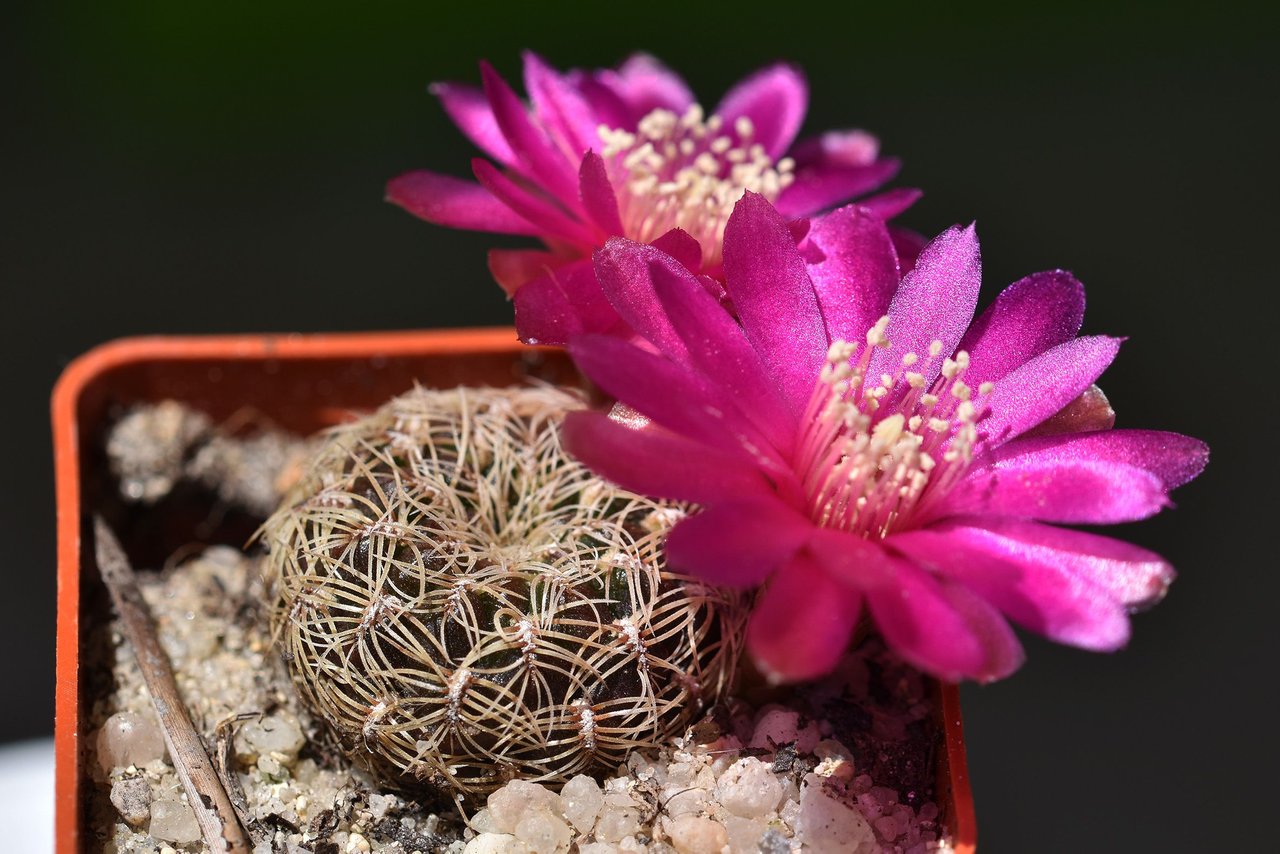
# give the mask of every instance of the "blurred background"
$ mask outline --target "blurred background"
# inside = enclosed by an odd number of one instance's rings
[[[518,79],[520,49],[533,47],[559,67],[610,65],[643,48],[682,72],[708,107],[739,77],[775,58],[797,61],[808,72],[813,100],[805,131],[857,126],[871,130],[906,164],[897,184],[927,191],[901,222],[926,233],[976,218],[984,249],[985,300],[1016,277],[1051,266],[1072,269],[1089,288],[1086,332],[1132,336],[1103,382],[1124,426],[1160,427],[1206,438],[1215,452],[1207,474],[1175,495],[1178,509],[1118,533],[1168,556],[1182,573],[1164,604],[1137,618],[1132,646],[1116,656],[1095,656],[1027,639],[1029,664],[1005,683],[963,689],[970,761],[984,852],[1258,850],[1271,837],[1276,749],[1277,561],[1270,546],[1276,503],[1274,356],[1278,171],[1276,21],[1267,11],[1223,4],[1070,3],[1070,11],[971,4],[842,4],[839,13],[800,4],[738,3],[717,12],[693,4],[333,4],[313,2],[32,5],[7,13],[0,57],[6,83],[0,276],[3,292],[5,486],[0,496],[4,614],[0,622],[0,743],[52,733],[55,526],[47,395],[64,364],[99,342],[134,334],[384,329],[509,323],[511,309],[484,269],[489,237],[433,228],[382,202],[383,182],[414,166],[465,175],[472,152],[425,90],[431,80],[478,81],[477,59],[488,56],[508,79]]]

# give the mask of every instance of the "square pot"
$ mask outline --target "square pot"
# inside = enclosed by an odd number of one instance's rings
[[[52,401],[56,477],[58,593],[55,744],[56,752],[56,852],[78,854],[89,836],[84,827],[87,797],[92,781],[85,768],[82,725],[90,700],[80,662],[88,610],[106,607],[94,560],[90,517],[99,510],[107,475],[102,441],[112,413],[136,404],[174,398],[219,420],[247,411],[259,414],[280,428],[305,434],[341,421],[352,411],[369,410],[414,386],[509,385],[531,376],[566,385],[580,384],[578,375],[562,350],[521,346],[511,328],[500,328],[330,335],[266,335],[133,338],[105,344],[78,358],[66,369],[55,388]],[[939,728],[945,739],[937,753],[937,798],[947,832],[959,854],[972,854],[976,835],[971,792],[967,775],[958,692],[953,685],[937,685]]]

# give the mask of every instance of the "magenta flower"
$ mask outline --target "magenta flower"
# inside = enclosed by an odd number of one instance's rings
[[[789,218],[804,217],[875,189],[896,174],[898,161],[879,157],[877,139],[862,131],[831,132],[791,147],[807,110],[807,84],[797,68],[779,63],[742,80],[709,115],[698,105],[684,81],[650,56],[636,55],[616,70],[557,72],[532,52],[524,54],[524,79],[532,104],[529,108],[486,62],[481,65],[483,90],[450,83],[433,87],[453,121],[492,161],[476,158],[471,165],[479,184],[426,171],[408,172],[387,184],[388,199],[424,219],[444,226],[538,237],[546,250],[491,250],[490,269],[498,283],[515,299],[517,331],[528,342],[563,343],[572,333],[615,329],[618,319],[593,277],[590,253],[613,235],[662,246],[698,273],[720,276],[722,232],[733,206],[746,190],[762,194]],[[895,191],[863,202],[886,218],[897,214],[919,197],[915,191]]]
[[[724,241],[726,284],[737,320],[677,261],[653,247],[614,238],[595,256],[598,280],[620,315],[646,340],[636,343],[598,334],[574,337],[570,352],[587,375],[630,410],[573,414],[563,428],[568,448],[597,472],[633,491],[694,502],[704,508],[676,524],[667,541],[670,562],[718,584],[767,585],[753,616],[748,645],[764,671],[780,681],[814,677],[834,666],[865,610],[892,647],[909,662],[944,679],[996,680],[1018,667],[1023,653],[1005,618],[1059,642],[1094,650],[1114,650],[1127,643],[1130,610],[1159,600],[1174,575],[1171,566],[1149,550],[1055,525],[1120,523],[1144,518],[1169,505],[1167,493],[1200,473],[1208,452],[1200,441],[1167,432],[1110,429],[1112,412],[1090,389],[1118,351],[1118,338],[1076,337],[1083,317],[1084,291],[1070,274],[1058,271],[1035,274],[1012,285],[972,324],[980,280],[980,252],[974,229],[951,228],[924,248],[913,270],[902,278],[884,222],[852,205],[818,221],[798,249],[781,214],[759,195],[747,194],[729,218]]]

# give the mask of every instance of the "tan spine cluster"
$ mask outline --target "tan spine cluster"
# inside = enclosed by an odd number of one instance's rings
[[[351,757],[384,776],[478,795],[515,777],[552,783],[618,764],[633,750],[652,747],[678,733],[728,689],[739,658],[747,611],[744,595],[708,587],[664,569],[662,539],[680,508],[619,490],[597,479],[562,451],[557,428],[564,413],[584,405],[578,397],[551,388],[414,390],[360,421],[333,431],[304,479],[264,527],[273,595],[272,626],[302,698],[336,730]]]

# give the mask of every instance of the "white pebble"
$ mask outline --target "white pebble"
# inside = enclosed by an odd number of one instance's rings
[[[759,820],[730,815],[722,820],[728,836],[728,842],[731,851],[759,852],[759,842],[769,828],[765,822]]]
[[[780,706],[772,705],[766,707],[758,715],[749,747],[773,751],[775,747],[794,742],[798,753],[807,754],[812,752],[820,739],[819,727],[812,720],[801,726],[799,713]]]
[[[515,836],[527,845],[533,854],[555,854],[559,851],[567,851],[572,837],[572,831],[566,823],[542,807],[536,807],[525,812],[515,829]]]
[[[563,814],[579,832],[584,834],[590,831],[603,805],[603,795],[595,780],[585,775],[576,775],[565,784],[560,794],[563,806]]]
[[[763,816],[773,811],[782,797],[783,789],[770,767],[754,757],[747,757],[737,761],[721,776],[717,788],[721,804],[731,813],[748,818]]]
[[[641,829],[638,810],[633,806],[621,806],[607,802],[596,824],[595,833],[596,840],[617,843],[626,837],[638,833]]]
[[[181,845],[201,839],[201,832],[193,812],[187,804],[179,801],[165,799],[154,801],[150,806],[150,819],[149,833],[156,839]]]
[[[481,833],[468,843],[464,850],[464,854],[528,854],[528,848],[520,841],[511,835],[498,833]]]
[[[673,846],[679,854],[719,854],[728,844],[728,835],[723,825],[713,819],[691,815],[687,815],[664,822],[665,828]]]
[[[109,717],[99,732],[97,739],[98,760],[105,775],[115,767],[142,766],[166,756],[166,749],[162,735],[154,714],[149,709],[146,713],[120,712]]]
[[[802,788],[797,830],[797,836],[809,854],[871,854],[880,850],[874,831],[861,812],[827,793],[819,777],[809,774]]]
[[[247,761],[264,754],[278,754],[286,764],[291,764],[304,744],[306,740],[299,723],[293,716],[285,712],[279,712],[256,720],[249,720],[236,733],[234,742],[238,756]]]
[[[371,846],[368,840],[362,834],[353,832],[349,836],[345,850],[345,854],[368,854],[371,850]]]
[[[538,784],[520,780],[513,780],[500,789],[489,795],[487,802],[491,822],[496,829],[504,833],[514,833],[518,824],[528,810],[540,805],[555,816],[563,814],[562,802],[559,795]]]

